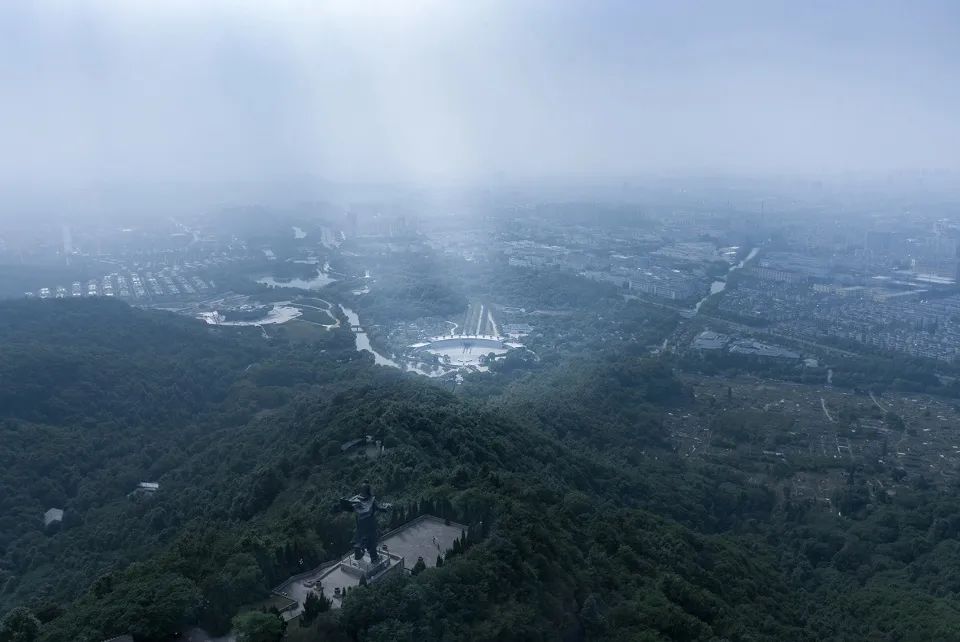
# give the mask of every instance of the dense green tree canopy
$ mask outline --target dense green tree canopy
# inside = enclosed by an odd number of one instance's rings
[[[778,494],[753,480],[765,464],[754,459],[693,462],[674,453],[664,433],[666,413],[691,412],[692,392],[676,379],[671,361],[623,352],[599,352],[587,361],[546,363],[492,385],[468,385],[456,397],[441,386],[372,365],[369,356],[353,351],[347,328],[309,346],[219,329],[102,300],[3,303],[0,330],[0,438],[0,529],[0,611],[7,612],[1,630],[33,631],[45,642],[97,641],[127,632],[139,640],[157,640],[197,623],[218,634],[232,628],[251,639],[276,639],[280,619],[262,610],[271,588],[293,573],[339,556],[348,549],[352,526],[349,516],[331,516],[326,507],[366,478],[397,505],[391,526],[424,512],[470,525],[438,568],[352,590],[340,611],[309,608],[312,620],[288,630],[291,639],[342,640],[887,640],[952,639],[960,628],[959,501],[955,487],[920,483],[876,500],[855,468],[832,500],[842,515]],[[750,445],[771,421],[761,413],[719,413],[704,420],[725,439]],[[368,434],[382,441],[387,451],[375,460],[340,445]],[[51,506],[65,510],[61,528],[44,528],[42,514]],[[136,491],[141,480],[159,483],[157,492]]]

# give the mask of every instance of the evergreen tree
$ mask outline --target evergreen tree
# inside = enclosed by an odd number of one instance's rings
[[[426,569],[426,566],[422,556],[418,557],[417,561],[411,570],[411,574],[415,576]]]
[[[303,605],[304,609],[301,618],[301,626],[309,626],[316,618],[321,613],[329,610],[331,606],[331,600],[326,596],[321,588],[320,593],[311,592],[307,595]]]
[[[0,622],[0,642],[33,642],[38,639],[40,628],[40,623],[30,610],[24,607],[17,607],[6,614]]]
[[[256,611],[252,611],[238,615],[232,619],[232,629],[236,636],[238,642],[278,642],[282,638],[284,630],[284,623],[281,618],[273,614]]]

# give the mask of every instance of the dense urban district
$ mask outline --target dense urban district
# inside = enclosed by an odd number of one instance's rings
[[[365,640],[960,640],[960,202],[920,175],[908,185],[661,183],[586,197],[545,198],[506,190],[447,199],[406,197],[225,210],[145,222],[112,214],[85,225],[39,220],[0,232],[0,582],[0,640]],[[400,570],[376,581],[337,579],[352,545],[353,520],[328,508],[366,481],[393,506],[380,517],[386,553]]]

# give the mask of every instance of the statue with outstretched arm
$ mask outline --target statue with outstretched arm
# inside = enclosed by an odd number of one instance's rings
[[[354,558],[358,560],[362,559],[364,551],[368,552],[371,563],[376,563],[379,559],[377,548],[378,538],[376,516],[377,511],[391,510],[392,504],[384,502],[378,502],[372,494],[369,482],[363,482],[359,494],[347,499],[342,497],[333,508],[333,512],[343,512],[350,511],[355,514],[356,522],[356,532],[354,542]]]

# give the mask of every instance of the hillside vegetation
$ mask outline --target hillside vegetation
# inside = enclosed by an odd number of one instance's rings
[[[674,379],[669,363],[623,354],[602,354],[589,361],[555,364],[474,397],[455,396],[429,382],[373,365],[371,355],[354,351],[349,329],[333,330],[319,343],[297,345],[103,301],[31,301],[0,304],[0,613],[24,605],[40,622],[38,639],[51,642],[98,640],[129,632],[138,640],[159,640],[192,623],[223,633],[237,612],[263,602],[271,587],[292,573],[343,554],[351,537],[351,518],[329,514],[330,503],[365,479],[397,505],[392,524],[429,511],[470,525],[470,537],[438,569],[354,590],[339,612],[326,612],[295,633],[303,640],[883,640],[958,639],[960,509],[955,490],[939,491],[923,486],[875,505],[853,470],[840,517],[780,496],[750,480],[749,466],[692,464],[673,454],[662,432],[662,416],[691,404],[691,392]],[[341,443],[369,433],[385,443],[387,454],[373,462],[340,452]],[[50,506],[66,510],[62,525],[44,530],[42,514]],[[161,489],[150,497],[131,493],[140,481],[157,481]]]

